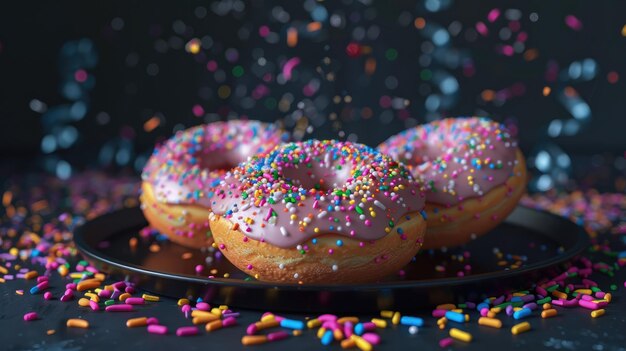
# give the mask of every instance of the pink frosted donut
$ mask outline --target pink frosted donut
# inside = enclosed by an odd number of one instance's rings
[[[425,221],[422,215],[424,200],[420,183],[415,181],[406,168],[372,148],[349,142],[308,140],[310,141],[284,144],[263,156],[255,156],[234,169],[215,190],[210,221],[216,247],[237,267],[260,280],[314,283],[373,281],[394,273],[407,264],[420,248],[425,230]]]
[[[424,247],[431,248],[459,245],[487,232],[501,222],[514,208],[525,191],[526,183],[526,173],[525,160],[514,139],[503,125],[486,118],[470,117],[472,118],[447,118],[406,130],[388,139],[377,147],[380,151],[409,166],[414,176],[422,180],[426,188],[426,207],[428,227]]]
[[[234,120],[226,122],[216,122],[187,129],[179,132],[154,151],[142,173],[142,193],[140,197],[144,214],[150,225],[173,241],[185,246],[197,248],[212,244],[208,220],[213,187],[219,183],[226,172],[250,157],[270,150],[287,139],[287,134],[274,125],[255,121]]]

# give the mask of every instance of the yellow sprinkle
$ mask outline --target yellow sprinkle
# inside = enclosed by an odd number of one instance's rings
[[[264,316],[262,316],[260,320],[263,322],[273,321],[275,320],[275,316],[272,314],[268,314]],[[320,324],[321,326],[321,323]]]
[[[450,311],[454,312],[461,313],[463,312],[463,309],[462,309],[457,308]]]
[[[579,293],[587,295],[590,295],[594,292],[590,289],[577,289],[573,292],[578,293]]]
[[[399,325],[401,317],[401,314],[399,312],[395,312],[392,318],[392,324],[395,325]]]
[[[177,306],[180,306],[187,305],[191,302],[189,300],[185,298],[182,298],[177,301]]]
[[[157,302],[161,299],[157,296],[145,294],[142,294],[142,298],[146,301]]]
[[[610,303],[612,299],[612,297],[611,293],[606,293],[604,297],[604,301],[605,300]]]
[[[356,335],[352,335],[350,339],[354,340],[356,345],[360,350],[365,351],[371,351],[373,348],[371,344],[367,341],[361,337]]]
[[[523,322],[515,325],[511,328],[511,332],[513,335],[517,335],[521,333],[529,331],[531,328],[531,326],[529,322]]]
[[[450,337],[451,337],[458,340],[466,342],[471,342],[472,340],[472,335],[469,333],[456,328],[451,328],[449,332]]]
[[[625,24],[622,28],[621,33],[622,36],[626,37],[626,26]]]
[[[326,331],[326,328],[322,327],[318,329],[317,333],[317,337],[320,339],[322,338]]]
[[[372,318],[371,322],[375,324],[377,328],[386,328],[387,326],[387,321],[383,319],[376,318]]]
[[[303,331],[301,330],[293,330],[292,334],[295,336],[298,336],[302,335]]]
[[[212,308],[210,312],[211,313],[213,314],[221,317],[222,315],[223,314],[221,309],[217,308]]]
[[[593,318],[597,318],[605,314],[605,309],[599,309],[591,312],[591,317]]]
[[[220,305],[218,308],[223,311],[226,310],[227,310],[230,308],[226,305]]]
[[[347,323],[345,322],[350,322],[354,324],[358,323],[360,318],[352,316],[347,316],[349,317],[342,317],[337,320],[337,323],[342,324]]]
[[[498,329],[502,327],[502,323],[501,320],[494,318],[484,317],[480,317],[478,320],[478,324],[484,326],[488,326],[494,328],[498,328]]]
[[[88,307],[90,306],[89,299],[85,298],[80,298],[78,302],[79,306],[84,307]]]

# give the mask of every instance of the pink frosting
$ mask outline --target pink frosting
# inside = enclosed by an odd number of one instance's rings
[[[310,245],[315,245],[317,236],[328,232],[365,241],[380,239],[386,235],[404,235],[401,228],[395,227],[396,223],[410,212],[423,211],[424,201],[420,183],[414,180],[407,168],[372,148],[359,144],[346,142],[309,140],[304,142],[284,144],[262,157],[254,157],[233,170],[215,190],[212,206],[213,212],[224,216],[237,225],[245,236],[285,248],[293,247],[306,251]],[[343,240],[337,240],[337,248],[343,246]]]
[[[486,118],[473,117],[469,118],[447,118],[406,130],[386,140],[377,148],[382,152],[388,154],[395,159],[410,166],[415,177],[420,179],[425,183],[427,202],[443,205],[455,205],[467,198],[480,197],[495,187],[504,184],[507,179],[513,175],[513,169],[516,163],[517,142],[503,125]]]
[[[287,139],[287,134],[274,125],[256,121],[234,120],[226,122],[218,122],[197,126],[179,132],[160,147],[156,148],[147,163],[142,174],[142,180],[151,183],[155,192],[156,200],[163,203],[176,204],[197,204],[210,208],[210,201],[209,197],[212,193],[211,189],[219,183],[226,172],[253,155],[269,151],[279,144]]]

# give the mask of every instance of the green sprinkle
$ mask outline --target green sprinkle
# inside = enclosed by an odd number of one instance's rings
[[[360,206],[356,205],[358,206],[355,206],[356,212],[359,214],[363,214],[363,211]]]
[[[541,299],[536,302],[539,306],[540,305],[551,302],[552,301],[551,297],[548,297]]]
[[[108,306],[115,304],[115,300],[111,299],[105,301],[105,305]]]

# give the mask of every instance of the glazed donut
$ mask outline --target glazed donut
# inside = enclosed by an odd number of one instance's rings
[[[215,241],[214,245],[238,268],[261,281],[298,283],[303,284],[375,281],[397,272],[412,259],[421,247],[426,225],[422,212],[425,204],[421,185],[413,179],[408,169],[372,148],[359,144],[347,142],[310,140],[303,142],[283,144],[264,156],[255,156],[230,172],[216,189],[211,206],[210,225]]]
[[[235,120],[226,122],[218,122],[197,126],[178,132],[160,147],[156,148],[146,164],[142,174],[142,190],[140,195],[141,207],[146,218],[152,227],[167,236],[169,240],[188,247],[197,248],[209,246],[212,242],[208,220],[213,185],[219,184],[222,176],[233,167],[252,156],[272,149],[287,138],[287,134],[274,125],[254,121]]]
[[[428,226],[423,248],[437,248],[461,245],[491,230],[509,215],[516,206],[526,189],[526,169],[524,156],[519,149],[516,141],[503,125],[486,118],[470,117],[472,118],[448,118],[412,128],[391,137],[380,145],[378,149],[400,162],[407,164],[415,178],[420,179],[425,185],[427,222]]]

